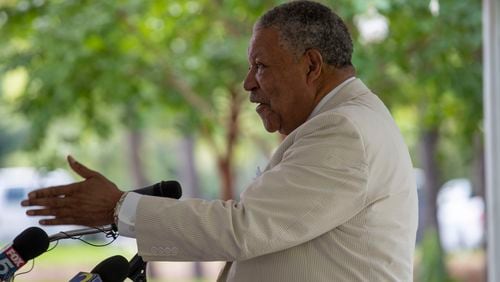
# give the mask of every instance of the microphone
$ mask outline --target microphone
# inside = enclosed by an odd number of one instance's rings
[[[84,272],[79,273],[68,282],[123,282],[127,277],[129,270],[129,264],[126,258],[120,255],[116,255],[108,258],[101,262],[96,266],[92,269],[90,273]]]
[[[146,275],[147,263],[142,258],[142,257],[137,254],[130,260],[129,265],[129,272],[127,276],[129,278],[133,281],[136,282],[143,282],[147,281]]]
[[[177,199],[181,198],[182,194],[182,188],[178,181],[171,180],[169,181],[162,181],[158,183],[138,189],[130,191],[143,195],[147,195],[152,196],[172,198]]]
[[[47,251],[49,244],[48,234],[42,229],[38,227],[29,227],[22,232],[13,240],[13,244],[4,248],[0,253],[0,281],[9,281],[17,270],[27,263],[27,261],[34,258]]]

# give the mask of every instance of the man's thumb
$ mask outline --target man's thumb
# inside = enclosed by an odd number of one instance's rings
[[[87,179],[98,174],[97,172],[92,170],[88,168],[82,164],[78,162],[70,155],[68,155],[67,159],[70,166],[76,173],[86,179]]]

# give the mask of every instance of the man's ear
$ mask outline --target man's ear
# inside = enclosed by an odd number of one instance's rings
[[[305,54],[307,66],[307,83],[310,84],[315,82],[320,76],[322,72],[323,62],[324,64],[323,59],[321,53],[316,49],[311,48],[311,49],[306,50]]]

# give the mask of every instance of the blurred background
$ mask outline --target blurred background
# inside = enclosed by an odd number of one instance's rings
[[[161,1],[152,0],[90,1],[78,0],[0,0],[0,242],[3,247],[24,229],[37,224],[35,220],[27,218],[19,203],[31,189],[81,180],[69,170],[64,158],[69,154],[107,176],[123,190],[146,186],[161,180],[176,179],[183,185],[184,197],[235,199],[267,161],[283,137],[266,133],[241,84],[247,70],[247,48],[253,23],[265,10],[284,1],[238,0]],[[415,265],[415,281],[486,281],[485,239],[484,164],[482,92],[482,51],[481,0],[451,0],[338,0],[325,2],[345,20],[353,36],[355,48],[353,61],[359,76],[387,104],[401,129],[412,155],[418,182],[420,217]],[[93,247],[76,240],[62,240],[54,249],[36,258],[32,271],[17,277],[15,281],[67,281],[79,271],[89,271],[104,258],[120,253],[129,259],[136,253],[135,240],[120,239],[107,247]],[[222,262],[198,263],[151,263],[149,275],[151,281],[214,281]],[[76,226],[45,228],[50,235]],[[104,243],[109,239],[91,236],[90,241]],[[22,270],[30,270],[30,262]]]

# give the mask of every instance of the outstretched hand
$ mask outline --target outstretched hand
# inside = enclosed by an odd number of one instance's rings
[[[40,219],[40,224],[45,225],[55,225],[70,224],[90,226],[99,226],[113,223],[113,217],[114,209],[123,192],[119,190],[115,184],[99,173],[90,169],[68,156],[67,160],[71,168],[79,175],[85,179],[81,182],[77,182],[66,185],[56,186],[41,189],[30,192],[27,199],[21,202],[21,206],[41,206],[42,208],[30,209],[25,213],[30,216],[44,216],[49,218]]]

